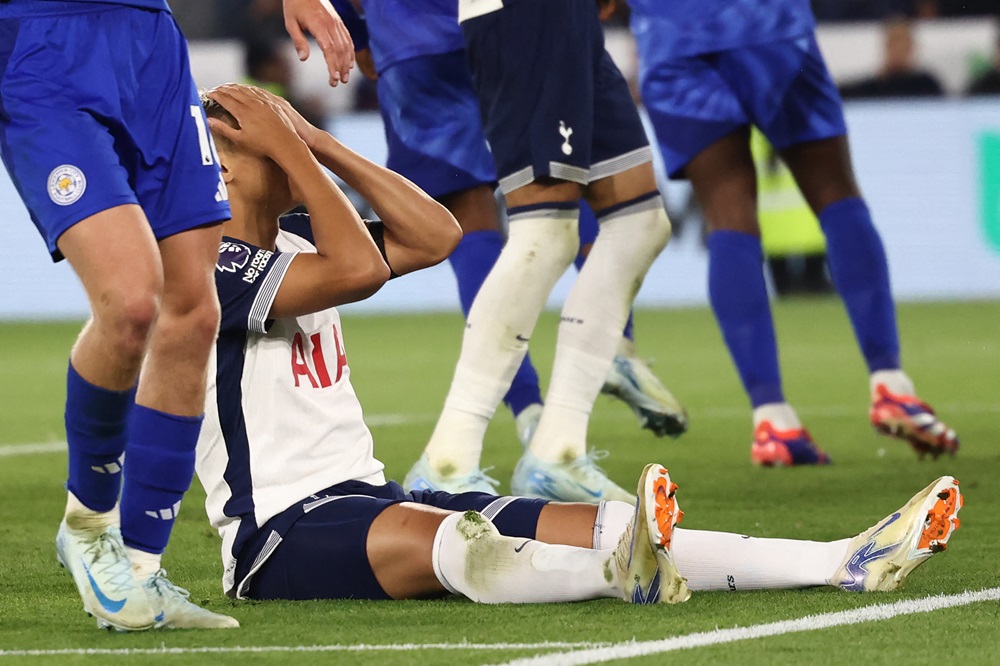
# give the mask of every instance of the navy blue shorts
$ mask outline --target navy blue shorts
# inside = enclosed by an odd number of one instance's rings
[[[670,178],[682,177],[685,166],[704,149],[736,129],[751,124],[756,125],[778,150],[800,143],[845,135],[846,129],[839,92],[828,71],[813,34],[798,39],[750,46],[733,50],[681,58],[653,65],[643,75],[642,94]]]
[[[55,260],[61,259],[56,242],[69,227],[98,212],[124,204],[140,204],[158,239],[231,217],[206,121],[190,71],[186,42],[170,13],[112,4],[21,0],[0,6],[0,153],[14,184]]]
[[[545,175],[583,184],[619,173],[652,159],[649,144],[627,84],[604,47],[603,32],[593,0],[520,0],[506,3],[502,9],[462,22],[474,85],[479,98],[484,129],[491,145],[501,188],[506,194]]]
[[[455,495],[443,492],[417,491],[407,493],[395,482],[374,486],[358,481],[348,481],[309,497],[268,521],[237,557],[238,597],[262,600],[351,599],[385,600],[389,598],[377,581],[367,558],[367,538],[371,524],[386,507],[405,502],[413,502],[453,511],[477,510],[487,516],[503,535],[534,539],[539,515],[547,500],[503,497],[473,492]]]
[[[463,50],[449,53],[417,57],[394,64],[381,72],[377,86],[381,113],[384,123],[388,147],[387,167],[406,177],[434,198],[482,185],[492,186],[497,180],[493,162],[479,116],[478,103]]]

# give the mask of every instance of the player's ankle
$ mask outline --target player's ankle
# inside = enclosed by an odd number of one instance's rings
[[[119,523],[119,517],[117,505],[109,511],[98,511],[87,507],[73,492],[68,492],[64,518],[67,525],[71,530],[86,531],[96,530],[100,531]]]
[[[801,429],[803,426],[793,407],[785,401],[780,403],[771,403],[758,406],[753,411],[753,424],[755,429],[763,422],[770,422],[773,427],[778,430],[792,430]]]
[[[912,381],[902,369],[889,369],[872,372],[870,376],[870,391],[873,400],[878,398],[877,391],[878,386],[883,385],[893,394],[910,396],[915,395],[915,388]]]

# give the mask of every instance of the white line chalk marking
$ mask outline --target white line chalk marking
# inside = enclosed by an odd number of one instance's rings
[[[720,644],[890,619],[898,616],[924,613],[981,602],[1000,600],[1000,587],[951,595],[932,596],[890,603],[867,606],[850,610],[806,616],[798,619],[690,634],[657,640],[637,642],[633,641],[607,646],[538,656],[506,662],[503,666],[577,666],[658,654],[675,651]]]
[[[63,656],[85,656],[90,655],[113,656],[149,655],[175,655],[229,653],[312,653],[335,652],[400,652],[426,650],[529,650],[593,648],[612,645],[610,643],[588,642],[489,643],[459,643],[394,644],[317,645],[307,646],[233,646],[177,647],[104,649],[94,648],[62,649],[0,650],[0,657]]]

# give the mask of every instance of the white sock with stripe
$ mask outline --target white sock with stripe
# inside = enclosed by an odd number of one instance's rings
[[[478,469],[487,426],[507,390],[527,350],[530,336],[553,287],[572,262],[578,249],[579,204],[551,204],[511,209],[508,241],[476,297],[469,313],[460,356],[445,405],[425,451],[432,468],[444,476],[463,476]]]
[[[552,462],[573,460],[586,454],[586,436],[590,413],[613,361],[632,302],[649,267],[668,242],[671,228],[659,193],[653,192],[597,214],[601,230],[563,306],[553,371],[540,423],[530,445],[531,452],[541,460]]]

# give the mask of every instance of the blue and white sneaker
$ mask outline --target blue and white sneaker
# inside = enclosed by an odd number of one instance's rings
[[[665,387],[646,362],[637,355],[633,343],[624,338],[605,380],[602,393],[618,398],[627,404],[637,416],[641,428],[650,429],[658,438],[667,435],[675,438],[687,431],[689,424],[687,412],[674,395]]]
[[[155,628],[160,629],[230,628],[239,628],[239,622],[234,618],[207,610],[189,601],[190,593],[186,590],[175,585],[168,578],[165,570],[161,569],[142,583],[142,587],[151,605],[156,612]]]
[[[829,584],[851,591],[889,591],[897,589],[909,574],[932,555],[945,550],[952,534],[960,525],[957,515],[964,502],[956,480],[948,475],[938,479],[916,495],[903,507],[853,539],[844,560]]]
[[[685,580],[679,573],[672,558],[671,545],[674,528],[683,516],[676,499],[677,485],[672,483],[667,470],[658,464],[649,464],[644,469],[638,483],[635,515],[621,537],[614,553],[623,599],[636,604],[667,603],[682,603],[691,597]]]
[[[408,493],[416,490],[429,491],[443,491],[455,494],[467,492],[479,492],[497,496],[498,481],[486,475],[484,471],[478,469],[469,474],[463,475],[446,474],[433,469],[425,452],[413,466],[405,476],[403,486]]]
[[[632,503],[635,497],[610,480],[595,462],[607,456],[607,451],[593,451],[570,462],[546,462],[535,456],[529,448],[517,463],[511,483],[512,494],[519,496],[541,498],[555,501],[597,503],[606,500],[617,500]]]
[[[120,631],[140,631],[152,628],[155,622],[153,610],[142,588],[136,584],[119,528],[113,526],[93,529],[70,529],[65,518],[59,528],[56,539],[57,559],[73,577],[87,613],[95,617],[99,628],[113,628]]]

